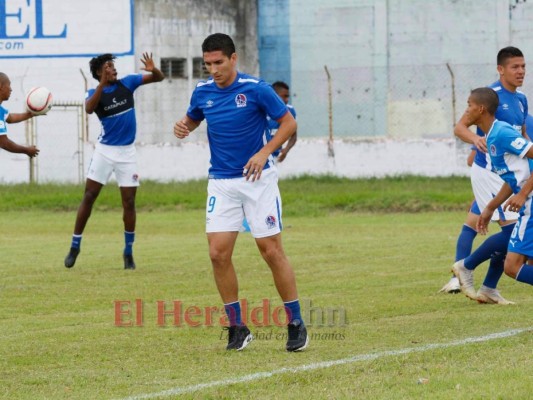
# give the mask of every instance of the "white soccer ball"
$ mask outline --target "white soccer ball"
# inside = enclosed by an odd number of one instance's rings
[[[52,106],[53,98],[51,92],[47,88],[43,87],[37,87],[31,89],[28,93],[26,97],[26,106],[28,111],[35,115],[44,115],[50,110]]]

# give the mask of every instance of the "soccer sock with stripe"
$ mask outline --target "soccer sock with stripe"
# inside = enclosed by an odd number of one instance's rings
[[[225,311],[227,316],[228,316],[230,326],[240,326],[242,325],[241,314],[241,309],[239,301],[235,301],[235,302],[224,304]]]
[[[74,234],[73,235],[72,237],[71,248],[74,248],[79,249],[81,245],[82,235],[78,235]]]
[[[124,255],[132,255],[133,250],[132,249],[133,244],[135,239],[135,232],[129,232],[125,231],[124,233],[125,241]]]

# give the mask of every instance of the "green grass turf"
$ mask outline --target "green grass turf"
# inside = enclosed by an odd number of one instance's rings
[[[254,373],[276,371],[356,356],[443,343],[531,326],[532,288],[503,276],[499,287],[504,296],[519,303],[511,307],[480,305],[460,295],[437,294],[438,289],[448,280],[457,235],[465,215],[458,211],[407,213],[342,212],[328,203],[326,208],[306,208],[306,215],[288,211],[285,218],[284,246],[297,274],[300,298],[316,308],[308,331],[316,336],[307,351],[295,355],[284,351],[284,341],[275,336],[286,331],[275,325],[251,328],[258,337],[244,352],[226,352],[220,326],[173,326],[172,317],[166,317],[166,327],[157,326],[157,301],[165,301],[168,309],[174,300],[202,308],[221,305],[212,277],[204,231],[204,212],[186,207],[140,207],[135,252],[138,270],[123,271],[121,256],[123,241],[121,214],[118,209],[95,209],[84,235],[81,253],[73,270],[63,268],[63,259],[69,247],[75,212],[49,211],[48,206],[3,210],[0,214],[0,399],[113,399],[234,379]],[[228,383],[159,398],[237,399],[342,398],[395,399],[418,398],[445,399],[528,399],[533,391],[532,370],[533,330],[510,337],[399,355],[391,355],[324,368],[290,372],[233,384]],[[252,238],[245,234],[239,236],[234,259],[240,282],[240,294],[253,308],[268,298],[273,308],[280,304],[269,270],[260,258]],[[115,306],[116,300],[134,302],[137,298],[143,300],[143,327],[116,327]],[[346,323],[319,321],[316,309],[346,311]],[[482,281],[486,265],[476,271],[476,287]],[[131,315],[123,315],[123,321],[135,320],[135,307]],[[438,209],[436,201],[429,201],[430,209]],[[366,190],[370,198],[373,191],[371,185]],[[14,197],[24,203],[24,195]]]

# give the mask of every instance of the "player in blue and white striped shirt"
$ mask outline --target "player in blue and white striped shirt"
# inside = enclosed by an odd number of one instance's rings
[[[496,289],[497,284],[502,274],[507,244],[519,214],[507,210],[499,209],[493,214],[493,219],[501,225],[501,232],[490,237],[472,254],[465,254],[457,260],[453,267],[455,275],[460,275],[461,289],[467,297],[483,302],[502,304],[508,304],[512,303],[502,297]],[[528,112],[528,105],[526,96],[516,89],[522,85],[525,74],[525,62],[523,54],[517,47],[505,47],[498,52],[497,59],[497,69],[501,79],[488,86],[498,95],[499,103],[496,112],[496,118],[509,123],[520,133],[526,135],[525,123]],[[497,174],[493,173],[490,158],[486,153],[486,144],[484,133],[478,129],[477,134],[472,132],[468,129],[468,117],[465,113],[454,127],[454,134],[465,141],[474,145],[478,150],[471,171],[471,182],[477,205],[481,211],[500,189],[503,182]],[[490,259],[489,269],[482,285],[477,294],[474,288],[472,271],[483,262]],[[465,225],[458,240],[466,242],[470,247],[475,235],[475,230],[470,226]]]
[[[230,325],[227,349],[240,351],[245,348],[253,338],[250,331],[242,321],[238,292],[238,282],[232,259],[232,254],[242,222],[245,216],[261,254],[271,269],[276,287],[284,303],[288,321],[288,340],[286,346],[287,351],[301,351],[308,345],[308,336],[301,314],[294,272],[284,252],[281,240],[281,199],[277,183],[278,179],[272,153],[284,143],[296,130],[296,122],[286,106],[269,84],[257,78],[241,73],[236,69],[237,57],[233,40],[228,35],[217,33],[207,37],[202,44],[204,64],[211,75],[208,80],[199,82],[194,90],[186,115],[174,125],[174,135],[179,139],[186,138],[205,118],[211,155],[211,166],[209,170],[208,195],[206,211],[206,229],[216,285],[223,301]],[[271,140],[267,122],[267,115],[280,124],[276,135]]]
[[[487,133],[486,138],[488,151],[494,170],[505,182],[496,196],[490,201],[482,212],[477,224],[478,231],[483,234],[488,233],[488,226],[493,212],[505,202],[503,208],[518,212],[520,216],[509,241],[504,267],[505,273],[518,281],[533,285],[533,266],[527,264],[528,259],[533,259],[533,221],[532,217],[533,197],[533,143],[521,135],[509,124],[495,119],[494,114],[498,104],[498,98],[492,90],[487,88],[479,88],[472,91],[469,100],[468,114],[471,118],[471,122]]]

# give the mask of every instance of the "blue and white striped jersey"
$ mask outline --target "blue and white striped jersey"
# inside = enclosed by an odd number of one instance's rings
[[[522,136],[514,127],[505,122],[495,120],[487,135],[487,146],[493,169],[505,182],[509,184],[515,194],[518,193],[533,171],[533,160],[525,156],[533,144]]]
[[[499,100],[499,104],[495,116],[497,120],[506,122],[509,124],[520,134],[523,125],[525,124],[528,113],[528,104],[526,95],[518,90],[515,92],[511,92],[504,88],[504,87],[499,80],[487,86],[491,88],[498,94]],[[482,168],[492,169],[490,156],[478,150],[475,157],[474,162]],[[484,133],[477,127],[477,134],[484,137]]]

